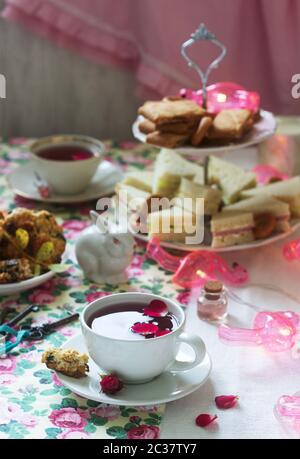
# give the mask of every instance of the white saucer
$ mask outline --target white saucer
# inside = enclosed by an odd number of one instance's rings
[[[175,372],[166,371],[154,380],[148,383],[136,385],[127,385],[118,393],[113,396],[106,395],[100,391],[99,383],[100,379],[99,375],[104,373],[90,358],[89,363],[90,370],[88,374],[85,378],[76,379],[57,373],[58,377],[63,384],[72,391],[82,397],[98,402],[115,405],[134,406],[156,405],[176,400],[185,397],[198,389],[207,379],[211,371],[211,360],[207,352],[202,362],[197,366],[190,370]],[[66,348],[72,348],[82,352],[87,352],[85,344],[82,335],[76,335],[61,347]],[[187,347],[180,351],[178,357],[182,360],[193,360],[192,351]],[[205,346],[203,342],[204,350]]]
[[[12,283],[0,284],[0,296],[3,296],[15,294],[34,288],[51,279],[55,274],[53,271],[49,271],[39,276],[34,277],[30,279],[14,283]]]
[[[123,173],[120,168],[107,161],[103,161],[99,166],[95,175],[91,182],[83,193],[72,195],[63,195],[53,194],[48,198],[42,198],[38,192],[34,184],[35,179],[33,167],[31,163],[19,167],[8,176],[8,182],[14,193],[24,198],[42,202],[55,203],[78,203],[92,200],[113,194],[115,185],[123,179]]]
[[[276,119],[272,113],[261,109],[261,119],[255,124],[250,132],[244,136],[242,140],[238,142],[221,146],[200,147],[184,146],[173,149],[182,154],[206,156],[213,153],[214,155],[245,148],[262,142],[274,134],[277,126]],[[146,135],[139,130],[138,123],[144,119],[140,115],[133,124],[132,131],[135,138],[144,143],[146,143]]]
[[[291,227],[289,231],[282,233],[275,234],[265,239],[255,240],[255,241],[239,245],[235,245],[226,247],[214,248],[212,246],[200,245],[202,244],[188,245],[183,243],[175,242],[161,241],[161,246],[167,248],[180,251],[191,252],[199,250],[204,250],[214,252],[227,252],[240,251],[252,249],[256,249],[261,247],[275,243],[286,238],[297,231],[300,227],[300,219],[295,219],[290,222]],[[129,227],[129,229],[136,239],[144,242],[148,243],[150,239],[148,235],[144,234],[136,233]]]

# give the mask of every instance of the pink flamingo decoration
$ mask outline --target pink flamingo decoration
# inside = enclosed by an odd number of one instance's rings
[[[174,272],[173,281],[176,284],[184,288],[190,288],[203,285],[206,280],[213,280],[218,279],[233,285],[240,285],[248,282],[248,274],[246,269],[236,263],[231,267],[216,253],[205,250],[200,250],[192,252],[184,257],[175,256],[170,254],[161,247],[159,238],[154,237],[149,242],[147,246],[147,256],[157,262],[160,266],[168,271]]]

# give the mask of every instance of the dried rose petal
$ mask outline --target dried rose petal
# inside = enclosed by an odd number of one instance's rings
[[[157,325],[151,323],[143,322],[137,322],[131,327],[131,331],[134,333],[140,334],[144,336],[157,333],[159,329]]]
[[[221,409],[229,409],[233,407],[237,404],[238,398],[238,396],[230,395],[226,396],[217,396],[215,399],[216,406]]]
[[[157,317],[166,315],[168,313],[168,309],[167,305],[164,301],[160,300],[152,300],[149,305],[144,308],[144,315],[147,315],[151,317]]]
[[[172,331],[168,330],[158,330],[155,335],[155,337],[158,337],[163,336],[170,333]]]
[[[172,330],[173,328],[173,324],[172,317],[167,314],[166,316],[160,317],[156,317],[150,322],[157,324],[160,329],[163,330]]]
[[[198,415],[195,421],[197,426],[202,428],[207,426],[217,419],[218,416],[216,415],[205,414],[202,414]]]
[[[111,375],[107,375],[103,376],[100,382],[100,386],[102,391],[106,394],[112,395],[118,392],[123,388],[123,384],[121,380],[116,375],[110,374]]]

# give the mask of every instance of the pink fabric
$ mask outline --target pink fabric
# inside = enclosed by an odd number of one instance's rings
[[[280,114],[300,114],[300,102],[291,97],[291,76],[300,72],[299,52],[300,46],[300,2],[296,0],[190,0],[186,2],[176,0],[6,0],[6,6],[1,15],[9,20],[21,23],[36,32],[95,60],[128,69],[135,73],[139,86],[147,90],[149,95],[157,96],[174,93],[183,86],[199,88],[199,80],[196,72],[187,67],[180,54],[180,45],[196,29],[200,22],[204,22],[228,47],[228,56],[218,69],[212,73],[210,82],[232,80],[245,86],[250,90],[256,90],[261,93],[263,107]],[[206,44],[196,55],[199,63],[206,62],[212,54],[206,52]]]

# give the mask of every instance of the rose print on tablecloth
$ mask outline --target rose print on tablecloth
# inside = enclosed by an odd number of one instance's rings
[[[13,371],[16,367],[16,357],[9,355],[10,356],[6,356],[6,358],[1,358],[0,361],[0,374],[4,373],[8,373]]]
[[[5,159],[0,159],[0,173],[5,175],[11,173],[12,169],[9,161],[3,160]]]
[[[48,290],[44,289],[35,289],[31,295],[30,294],[29,299],[32,303],[37,304],[48,304],[54,301],[56,299],[55,298]]]
[[[141,426],[134,427],[127,432],[127,438],[130,439],[134,440],[139,439],[158,439],[160,431],[159,427],[155,426],[143,425],[139,425]]]
[[[20,407],[16,403],[12,403],[7,400],[3,398],[0,398],[0,425],[7,424],[11,421],[16,421],[22,424],[27,427],[35,427],[37,421],[34,417],[27,413],[24,413]]]
[[[90,410],[90,414],[105,418],[109,421],[112,421],[116,419],[120,416],[120,408],[117,406],[112,405],[100,404],[99,406],[94,408]]]
[[[92,292],[86,295],[86,301],[89,303],[106,296],[110,294],[109,292],[95,291],[96,292]]]
[[[17,377],[14,375],[10,373],[0,373],[0,386],[3,386],[10,385],[16,382],[17,381]]]
[[[63,387],[63,385],[59,379],[59,378],[55,372],[53,372],[52,375],[52,380],[55,385],[59,387]]]
[[[89,401],[75,395],[60,382],[58,376],[40,363],[42,353],[48,346],[61,346],[73,334],[80,333],[79,324],[75,323],[55,332],[42,342],[33,342],[25,341],[5,359],[0,359],[0,438],[44,438],[67,439],[108,438],[112,439],[143,438],[147,439],[158,438],[163,406],[139,407],[117,407]],[[110,294],[132,289],[160,294],[175,298],[183,292],[172,284],[170,274],[160,271],[155,263],[145,257],[145,244],[137,244],[134,258],[129,270],[129,283],[116,288],[109,285],[97,285],[84,278],[74,259],[72,251],[75,239],[82,229],[89,225],[89,210],[95,210],[95,204],[86,203],[81,206],[49,207],[65,230],[69,245],[68,262],[72,263],[67,272],[55,276],[38,288],[8,297],[0,297],[0,308],[7,307],[20,311],[33,303],[39,304],[40,311],[29,316],[28,323],[40,324],[53,321],[64,316],[66,306],[77,312],[81,312],[86,303]],[[116,146],[107,141],[107,157],[112,162],[121,164],[123,168],[137,171],[152,162],[156,155],[155,150],[143,145],[126,145],[129,149],[123,152]],[[9,171],[25,163],[28,147],[21,139],[14,147],[13,143],[0,145],[0,168]],[[44,204],[16,197],[6,185],[5,176],[0,176],[0,209],[12,209],[18,206],[43,210]]]
[[[58,410],[53,410],[49,417],[49,418],[54,425],[58,427],[65,428],[75,428],[80,429],[86,426],[87,422],[88,413],[80,409],[69,407],[65,408],[62,408]]]
[[[81,231],[82,231],[89,226],[90,226],[91,222],[88,220],[66,220],[62,225],[65,231],[67,238],[72,239],[76,238]]]
[[[144,274],[144,270],[142,268],[144,260],[144,256],[137,254],[133,257],[133,259],[127,270],[126,269],[129,278],[139,277],[143,275]]]

